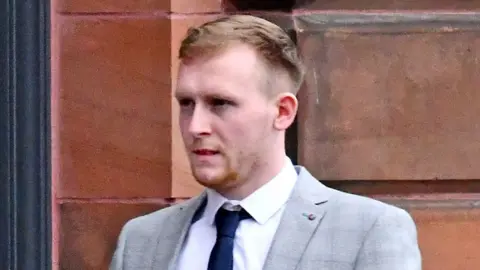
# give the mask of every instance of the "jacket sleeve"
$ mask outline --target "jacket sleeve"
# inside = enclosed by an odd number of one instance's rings
[[[422,265],[421,253],[418,245],[417,234],[417,230],[414,222],[410,215],[405,211],[401,209],[392,207],[387,209],[384,213],[379,216],[365,237],[362,247],[358,255],[354,270],[422,270]]]
[[[123,226],[123,227],[118,238],[115,250],[112,257],[109,268],[109,270],[121,270],[124,268],[123,261],[126,243],[127,235],[128,234],[129,222]]]

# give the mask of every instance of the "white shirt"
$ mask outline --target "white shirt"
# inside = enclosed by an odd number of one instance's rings
[[[214,223],[214,219],[217,211],[222,206],[226,208],[239,205],[247,211],[253,218],[241,221],[236,233],[233,252],[234,264],[233,270],[262,270],[275,233],[277,229],[287,201],[294,187],[297,178],[297,174],[293,165],[288,157],[286,157],[284,166],[279,174],[275,176],[272,180],[241,201],[230,201],[218,193],[210,189],[207,189],[207,195],[208,201],[202,216],[191,226],[180,253],[177,270],[206,270],[208,266],[209,257],[216,240],[216,228]]]

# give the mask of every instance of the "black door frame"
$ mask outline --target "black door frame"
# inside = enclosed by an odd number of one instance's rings
[[[0,269],[17,270],[46,270],[52,268],[51,247],[51,187],[50,98],[50,6],[49,1],[23,0],[0,0],[0,167]]]

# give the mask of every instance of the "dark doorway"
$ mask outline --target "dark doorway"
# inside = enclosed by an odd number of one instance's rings
[[[0,269],[19,270],[38,270],[51,269],[51,217],[50,196],[51,190],[50,153],[50,38],[49,1],[21,0],[1,0],[0,6],[0,167]]]

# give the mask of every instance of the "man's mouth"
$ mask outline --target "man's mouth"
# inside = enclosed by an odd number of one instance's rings
[[[208,149],[196,149],[192,151],[194,154],[202,156],[210,156],[215,155],[220,153],[219,151]]]

